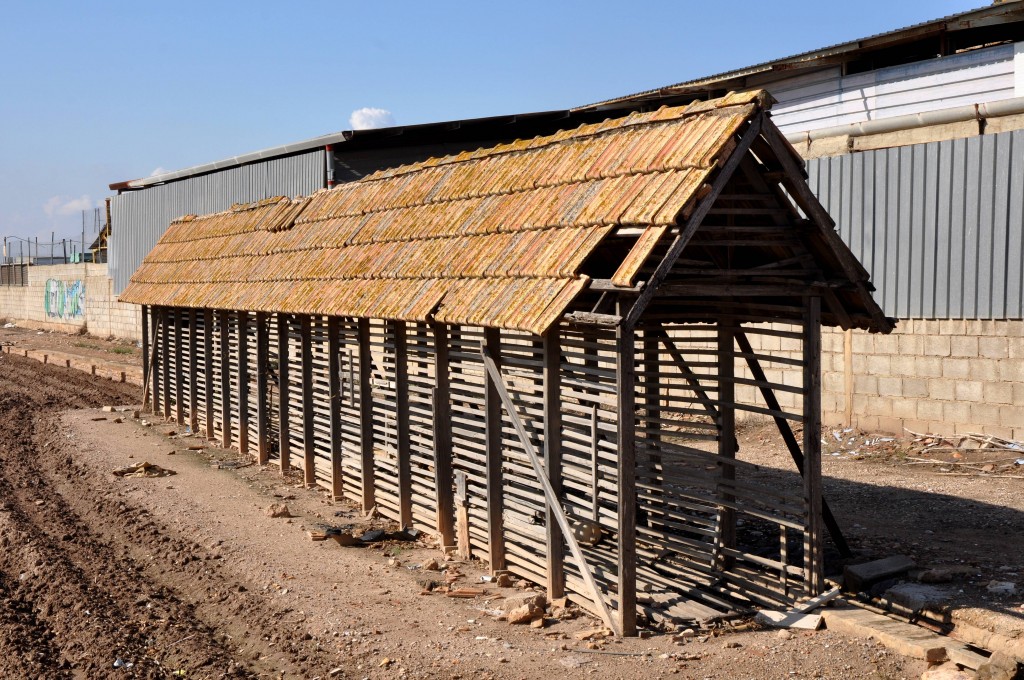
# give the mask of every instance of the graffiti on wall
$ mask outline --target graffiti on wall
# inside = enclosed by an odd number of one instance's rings
[[[48,318],[61,319],[83,319],[85,312],[85,286],[82,280],[67,281],[56,279],[48,279],[45,284],[44,303],[45,313]]]

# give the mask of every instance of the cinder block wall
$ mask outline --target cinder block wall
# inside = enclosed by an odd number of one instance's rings
[[[884,335],[825,328],[822,335],[822,396],[823,424],[834,426],[850,426],[870,432],[905,434],[904,430],[948,434],[976,432],[1024,441],[1024,320],[900,320],[895,333]],[[800,341],[750,333],[749,337],[756,352],[800,360]],[[803,383],[798,368],[762,362],[769,380],[797,387]],[[741,402],[764,406],[756,386],[736,385],[736,398]],[[784,409],[799,412],[800,394],[778,390],[775,395]],[[742,358],[736,365],[736,376],[752,378]],[[739,411],[737,420],[760,419],[764,416]],[[796,330],[793,326],[771,324],[775,330]],[[715,382],[709,377],[703,378],[708,387]],[[687,359],[698,363],[701,357],[693,356]]]
[[[859,332],[826,331],[823,337],[823,409],[826,424],[850,424],[864,430],[897,433],[907,430],[940,433],[978,432],[1024,441],[1024,320],[901,320],[893,334],[886,336]]]
[[[53,330],[71,333],[79,332],[83,327],[94,335],[141,340],[141,310],[138,306],[119,303],[113,294],[106,264],[61,264],[28,267],[28,286],[0,286],[0,316],[20,325],[45,330]]]

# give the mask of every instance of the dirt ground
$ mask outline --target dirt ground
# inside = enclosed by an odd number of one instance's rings
[[[211,465],[211,461],[236,461],[237,454],[212,448],[188,450],[202,443],[174,426],[99,410],[100,406],[138,402],[139,388],[13,355],[0,356],[0,657],[0,678],[217,677],[376,678],[533,678],[556,673],[564,677],[651,678],[919,678],[925,663],[903,658],[869,640],[848,638],[829,631],[781,633],[744,626],[708,631],[677,645],[668,634],[595,644],[576,637],[597,625],[591,618],[552,619],[544,629],[510,625],[492,615],[502,602],[528,591],[479,582],[483,571],[474,563],[449,564],[465,576],[457,583],[486,591],[479,597],[459,599],[424,593],[423,579],[444,579],[440,572],[409,568],[444,556],[425,541],[386,541],[359,548],[309,540],[306,530],[320,524],[365,526],[374,521],[271,467]],[[989,476],[952,476],[936,464],[908,465],[909,454],[896,445],[873,449],[825,458],[825,494],[855,549],[867,557],[907,553],[923,566],[968,565],[972,570],[950,587],[961,600],[1024,617],[1019,595],[992,595],[985,587],[992,580],[1018,581],[1024,565],[1024,479]],[[759,426],[743,429],[740,456],[760,464],[767,480],[792,481],[792,463],[770,428]],[[175,471],[168,477],[128,478],[112,475],[114,469],[144,461]],[[287,503],[292,518],[270,518],[264,510],[274,503]]]

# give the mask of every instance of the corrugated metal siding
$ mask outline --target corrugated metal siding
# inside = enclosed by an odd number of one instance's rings
[[[905,115],[1015,97],[1014,45],[1008,44],[979,50],[842,77],[840,66],[763,85],[779,101],[773,108],[773,120],[785,134]]]
[[[116,196],[111,203],[112,232],[109,244],[109,269],[116,295],[121,293],[147,253],[153,248],[172,220],[187,214],[207,214],[228,209],[235,203],[247,203],[274,196],[288,196],[307,195],[325,187],[324,150],[317,151],[228,169]]]
[[[1024,319],[1024,134],[1024,130],[809,160],[809,184],[836,222],[841,236],[871,274],[876,288],[875,298],[888,316],[915,318]]]

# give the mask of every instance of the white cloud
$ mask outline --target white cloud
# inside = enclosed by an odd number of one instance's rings
[[[159,166],[153,170],[149,175],[149,177],[153,177],[165,174],[169,171],[162,167],[163,166]]]
[[[43,209],[46,215],[50,217],[72,215],[80,212],[83,210],[90,210],[99,205],[99,203],[92,200],[90,196],[84,195],[77,198],[61,195],[50,197],[44,204]]]
[[[352,130],[361,130],[374,129],[395,126],[396,122],[391,112],[385,109],[370,107],[363,107],[352,112],[349,120]]]

